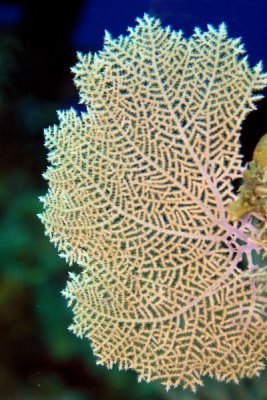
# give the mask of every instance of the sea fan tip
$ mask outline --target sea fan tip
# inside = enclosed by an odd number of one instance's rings
[[[261,59],[254,67],[254,72],[259,73],[261,73],[263,70],[263,62]]]
[[[77,74],[78,71],[76,66],[74,66],[70,68],[71,73],[73,74]]]
[[[65,117],[66,111],[64,110],[59,109],[56,111],[58,119],[61,121],[65,119]]]
[[[144,13],[143,17],[138,17],[137,16],[136,21],[139,25],[143,25],[145,22],[145,25],[149,25],[150,26],[153,21],[156,21],[156,18],[152,16],[148,13]]]
[[[215,28],[213,24],[207,24],[208,31],[213,32],[215,31]]]
[[[112,40],[112,36],[110,32],[108,30],[104,30],[104,42],[110,42]]]
[[[145,12],[143,16],[143,19],[147,21],[147,22],[151,22],[152,19],[153,21],[153,18],[150,14]]]
[[[44,221],[44,215],[42,213],[38,213],[37,215],[36,213],[37,218],[42,222]]]
[[[225,36],[226,36],[228,31],[227,28],[227,24],[223,21],[219,26],[219,31],[220,35]]]
[[[85,54],[83,52],[79,51],[77,51],[76,56],[77,54],[77,58],[79,61],[83,61],[85,56]]]
[[[138,23],[137,24],[141,25],[143,22],[145,17],[145,13],[144,15],[141,19],[141,17],[138,17],[134,20]]]
[[[60,258],[67,259],[67,255],[64,253],[60,253],[58,254]]]
[[[70,279],[75,282],[78,282],[78,275],[73,272],[69,272],[68,274],[69,278]]]
[[[194,34],[197,35],[201,35],[202,33],[202,29],[200,27],[196,26],[194,29]]]

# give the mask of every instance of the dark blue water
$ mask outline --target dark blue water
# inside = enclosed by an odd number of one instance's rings
[[[135,26],[135,17],[142,17],[144,13],[149,13],[160,18],[164,25],[170,25],[176,30],[182,29],[187,37],[191,35],[195,26],[205,29],[208,23],[216,26],[223,21],[227,24],[230,36],[235,37],[242,36],[245,46],[252,64],[262,59],[267,69],[267,0],[138,0],[134,1],[116,0],[85,0],[81,3],[79,12],[74,29],[72,26],[71,43],[74,49],[86,51],[101,49],[103,42],[104,29],[108,30],[114,37],[122,34],[127,34],[127,26]],[[26,2],[17,1],[12,2],[0,2],[0,26],[13,25],[23,18],[24,13],[23,7]],[[62,5],[62,17],[59,21],[59,32],[62,22],[64,25],[64,15],[66,6]],[[52,15],[54,9],[48,1]]]
[[[75,48],[82,50],[93,49],[98,49],[102,48],[104,30],[106,29],[115,37],[121,34],[127,34],[127,26],[134,26],[136,16],[142,17],[145,11],[161,18],[163,24],[170,25],[176,30],[182,29],[187,37],[192,34],[194,27],[198,26],[204,30],[208,23],[216,26],[223,21],[227,24],[230,37],[237,37],[242,36],[245,47],[249,55],[249,59],[253,65],[259,60],[263,60],[265,68],[267,68],[267,0],[261,0],[143,0],[131,1],[119,0],[85,0],[82,10],[72,37]]]

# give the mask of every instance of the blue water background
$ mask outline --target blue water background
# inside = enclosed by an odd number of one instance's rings
[[[73,45],[76,49],[86,51],[90,49],[102,49],[104,29],[107,30],[115,37],[121,34],[127,34],[127,26],[134,26],[136,17],[142,17],[145,11],[161,18],[163,25],[171,25],[173,29],[178,30],[182,29],[186,36],[190,36],[196,26],[205,30],[208,23],[217,26],[222,22],[226,23],[228,27],[229,35],[233,37],[238,37],[242,36],[245,47],[249,55],[249,59],[253,65],[260,60],[263,60],[266,69],[267,67],[267,0],[215,0],[145,0],[133,1],[115,0],[111,1],[107,0],[86,0],[75,29],[72,36],[72,41]]]
[[[261,0],[145,0],[131,1],[119,0],[84,0],[75,26],[70,37],[70,42],[74,50],[81,51],[96,51],[102,49],[104,30],[108,30],[115,38],[121,34],[127,34],[127,26],[134,26],[136,17],[141,17],[146,13],[159,17],[164,25],[171,25],[174,30],[182,30],[186,36],[190,36],[196,26],[205,30],[208,23],[217,26],[222,22],[226,22],[230,37],[242,37],[250,60],[253,65],[261,59],[267,69],[267,0]],[[24,18],[23,2],[0,2],[0,26],[14,25]],[[59,1],[55,5],[62,8],[62,19],[64,19],[64,3]],[[61,22],[59,20],[59,31]]]

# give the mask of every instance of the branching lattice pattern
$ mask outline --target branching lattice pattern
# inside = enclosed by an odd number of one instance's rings
[[[120,368],[136,370],[140,380],[159,380],[168,387],[180,385],[194,390],[205,374],[221,380],[238,381],[241,377],[256,375],[263,367],[263,359],[266,353],[266,321],[264,317],[265,298],[256,291],[254,281],[241,271],[237,264],[246,253],[248,270],[258,268],[252,263],[251,250],[260,251],[256,239],[257,234],[249,218],[233,224],[228,221],[226,206],[235,199],[230,181],[242,175],[238,141],[241,122],[260,97],[256,93],[267,84],[267,76],[261,72],[261,65],[249,68],[240,39],[229,39],[224,23],[217,29],[209,25],[206,33],[196,29],[192,37],[186,40],[181,33],[162,28],[158,20],[145,15],[128,35],[114,40],[106,32],[104,49],[96,55],[79,55],[79,60],[73,70],[82,101],[87,111],[79,116],[73,109],[59,113],[60,124],[46,130],[46,144],[51,165],[44,175],[49,183],[49,191],[43,199],[44,211],[41,217],[51,240],[71,265],[74,261],[84,268],[77,276],[72,274],[64,292],[74,312],[74,321],[71,328],[77,335],[89,338],[99,363],[111,368],[117,362]]]

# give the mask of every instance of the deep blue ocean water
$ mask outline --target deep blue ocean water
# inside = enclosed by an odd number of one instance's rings
[[[171,25],[173,29],[178,30],[182,29],[186,36],[190,36],[196,26],[204,30],[207,24],[211,24],[216,26],[222,22],[227,24],[230,37],[238,37],[242,36],[245,46],[252,64],[262,60],[266,69],[267,67],[267,0],[138,0],[134,1],[116,0],[85,0],[76,28],[73,33],[73,45],[76,49],[85,50],[92,48],[97,49],[102,48],[104,30],[107,30],[115,37],[121,34],[127,34],[127,26],[135,26],[135,17],[142,17],[145,11],[159,17],[164,25]]]
[[[75,50],[84,51],[96,51],[102,49],[104,30],[107,30],[115,37],[121,34],[127,34],[127,26],[134,26],[136,17],[142,17],[146,12],[159,17],[164,25],[171,25],[174,30],[183,30],[186,36],[190,36],[196,26],[204,30],[208,23],[216,26],[222,22],[227,23],[229,35],[233,37],[242,36],[245,46],[252,64],[260,60],[264,62],[265,70],[267,66],[267,0],[137,0],[133,1],[117,0],[83,0],[79,14],[71,36],[71,44]],[[23,3],[19,1],[5,2],[0,2],[0,27],[18,23],[24,16]],[[64,3],[60,2],[55,2],[56,7],[60,7],[60,3],[62,3],[62,19],[64,19]],[[59,31],[62,22],[59,20]],[[53,13],[53,6],[50,13]]]

